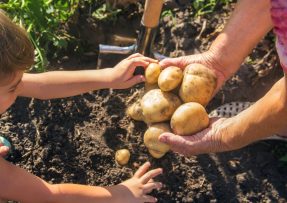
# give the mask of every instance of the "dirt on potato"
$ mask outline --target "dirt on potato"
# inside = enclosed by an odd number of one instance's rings
[[[104,186],[117,184],[129,178],[144,161],[151,161],[152,168],[163,167],[164,173],[156,179],[164,184],[162,190],[151,193],[162,203],[207,202],[287,202],[287,165],[279,161],[280,156],[287,154],[287,145],[279,141],[261,141],[235,151],[186,157],[169,151],[162,159],[155,159],[150,156],[143,142],[143,136],[147,127],[144,122],[134,121],[127,117],[125,113],[127,107],[139,98],[145,89],[141,84],[127,90],[99,90],[71,98],[43,101],[35,99],[18,98],[15,104],[5,113],[1,115],[0,124],[0,131],[14,146],[8,160],[51,183],[72,183]],[[165,15],[162,19],[155,42],[155,47],[160,53],[173,57],[192,54],[207,50],[210,44],[221,30],[233,7],[216,7],[216,11],[211,14],[195,18],[190,1],[184,0],[173,1],[169,0],[164,4],[164,10],[170,10],[173,15]],[[142,10],[138,8],[140,4],[128,6],[128,11],[120,15],[113,27],[107,23],[98,23],[84,11],[80,12],[71,28],[72,32],[86,42],[90,50],[80,56],[67,55],[60,60],[53,63],[53,69],[91,69],[115,65],[123,56],[115,56],[105,57],[97,64],[97,43],[117,43],[111,40],[114,36],[123,35],[126,41],[118,44],[122,45],[132,43],[137,34]],[[283,74],[279,66],[273,42],[273,36],[271,32],[259,43],[242,66],[238,73],[230,79],[207,106],[208,111],[228,102],[235,101],[255,101],[262,97]],[[114,160],[116,150],[126,148],[132,153],[128,165],[120,166]]]

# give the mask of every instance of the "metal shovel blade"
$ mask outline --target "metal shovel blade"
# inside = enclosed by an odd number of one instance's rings
[[[140,53],[146,56],[161,60],[167,57],[157,52],[153,52],[153,43],[156,35],[157,27],[158,29],[159,20],[164,0],[146,0],[145,5],[143,16],[141,22],[140,30],[136,44],[124,47],[109,45],[100,44],[99,47],[98,63],[98,67],[107,67],[103,65],[105,64],[104,58],[109,61],[112,56],[113,61],[117,58],[122,59],[134,53]],[[116,65],[113,64],[109,66]]]

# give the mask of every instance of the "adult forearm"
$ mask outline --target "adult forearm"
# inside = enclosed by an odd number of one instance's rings
[[[266,95],[249,108],[231,119],[231,127],[227,128],[227,132],[224,138],[225,142],[232,146],[232,148],[239,148],[255,141],[273,135],[271,134],[280,133],[286,130],[287,112],[287,77],[284,77],[276,83]]]
[[[102,69],[100,70],[96,70],[74,71],[55,71],[38,74],[24,74],[23,79],[23,86],[20,92],[19,96],[31,97],[41,99],[47,99],[60,98],[78,95],[84,93],[94,90],[108,88],[110,84],[109,77],[109,69]]]
[[[222,67],[224,75],[228,78],[236,72],[245,58],[249,55],[252,50],[256,45],[268,32],[272,27],[272,23],[270,15],[270,0],[255,0],[251,2],[250,0],[240,0],[237,4],[235,9],[229,21],[222,32],[218,36],[212,44],[210,48],[210,51],[215,53],[212,55],[216,56],[220,67]]]

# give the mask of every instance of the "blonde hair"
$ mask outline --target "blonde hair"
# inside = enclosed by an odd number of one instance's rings
[[[0,9],[0,80],[4,80],[3,79],[14,74],[18,71],[23,71],[32,66],[34,62],[34,49],[33,45],[29,39],[27,33],[24,29],[12,22],[10,18],[6,16],[4,11]]]

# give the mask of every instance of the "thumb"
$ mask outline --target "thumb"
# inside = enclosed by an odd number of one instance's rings
[[[171,150],[187,156],[192,155],[192,151],[191,153],[192,147],[192,142],[190,142],[187,138],[187,136],[183,136],[175,135],[171,133],[164,133],[159,136],[159,141],[168,145],[169,145]]]
[[[178,63],[178,58],[166,58],[162,60],[159,62],[159,65],[164,68],[168,67],[169,66],[174,65]]]
[[[169,58],[163,59],[163,60],[159,62],[159,65],[164,68],[168,67],[169,66],[176,66],[181,68],[185,68],[185,67],[188,63],[187,64],[187,59],[184,57],[178,57],[176,58]]]
[[[124,85],[128,88],[133,86],[137,84],[145,81],[145,77],[142,75],[138,75],[134,76],[130,79],[126,81],[126,85]]]
[[[161,142],[169,145],[175,147],[181,144],[182,142],[182,137],[174,134],[172,133],[164,133],[159,136],[159,141]]]

